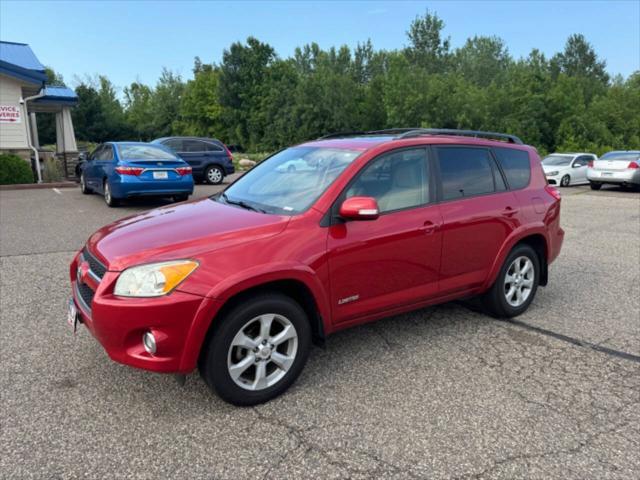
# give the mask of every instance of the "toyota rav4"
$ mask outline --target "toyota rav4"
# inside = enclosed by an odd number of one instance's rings
[[[70,271],[73,296],[69,306],[69,322],[84,324],[113,360],[137,368],[184,375],[198,368],[206,383],[225,400],[241,406],[264,402],[284,392],[296,380],[307,360],[312,342],[322,343],[326,336],[342,329],[431,305],[463,298],[478,298],[488,313],[498,317],[514,317],[524,312],[533,301],[538,287],[547,285],[549,264],[558,256],[565,235],[560,226],[560,198],[556,189],[547,184],[537,151],[511,135],[471,131],[417,129],[396,130],[332,135],[280,151],[263,161],[219,194],[192,202],[163,207],[117,221],[95,232],[72,261]],[[295,163],[305,168],[282,168]]]

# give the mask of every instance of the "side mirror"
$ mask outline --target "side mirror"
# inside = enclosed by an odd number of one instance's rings
[[[379,209],[376,200],[372,197],[356,197],[347,198],[342,204],[339,211],[339,215],[344,219],[353,220],[376,220],[379,216]]]

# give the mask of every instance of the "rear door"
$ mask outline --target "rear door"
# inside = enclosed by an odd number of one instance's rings
[[[207,143],[202,141],[193,139],[182,139],[182,149],[177,153],[193,168],[193,173],[199,177],[203,176],[205,167],[206,167],[208,158],[211,156],[207,149]]]
[[[490,149],[481,147],[461,146],[434,146],[435,164],[438,170],[440,207],[443,219],[441,272],[440,277],[440,294],[450,294],[480,286],[486,279],[497,255],[505,240],[519,224],[519,204],[514,194],[507,190],[506,183]]]
[[[94,159],[92,169],[95,186],[99,191],[102,191],[104,179],[111,173],[113,169],[114,157],[113,146],[109,144],[104,144]]]
[[[86,164],[83,167],[83,174],[87,185],[92,188],[96,188],[97,184],[96,161],[104,145],[100,145],[88,156]]]
[[[380,217],[371,221],[339,221],[330,226],[327,242],[331,283],[331,300],[334,322],[345,323],[359,318],[376,315],[390,309],[419,302],[437,294],[437,283],[441,252],[440,211],[436,204],[432,179],[425,148],[412,148],[387,153],[369,162],[358,174],[335,204],[340,205],[344,199],[354,196],[367,196],[376,198],[380,211]]]

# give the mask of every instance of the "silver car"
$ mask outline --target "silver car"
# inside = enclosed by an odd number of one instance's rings
[[[607,153],[592,163],[594,165],[588,168],[587,175],[592,190],[599,190],[603,184],[616,184],[624,187],[629,186],[640,187],[640,151],[613,151]]]

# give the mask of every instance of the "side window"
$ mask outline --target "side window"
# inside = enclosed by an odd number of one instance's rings
[[[90,160],[98,160],[103,147],[103,145],[100,145],[94,149],[91,153],[88,158]]]
[[[443,200],[448,200],[490,193],[504,189],[504,183],[499,173],[493,165],[493,161],[488,150],[480,148],[454,147],[436,147],[437,157],[441,176]]]
[[[582,155],[577,158],[573,164],[575,166],[587,166],[590,160],[591,162],[592,158],[592,156]]]
[[[493,148],[494,152],[505,174],[508,184],[511,189],[520,189],[525,187],[529,184],[530,178],[530,165],[529,156],[526,151],[509,148]]]
[[[414,207],[426,204],[429,200],[429,185],[428,164],[426,160],[426,148],[401,150],[389,153],[376,158],[362,169],[354,183],[348,188],[345,198],[356,196],[367,196],[375,198],[382,213]]]
[[[203,142],[203,143],[205,147],[205,151],[212,152],[220,152],[224,150],[219,146],[213,143],[207,142]]]
[[[113,148],[113,146],[109,145],[104,145],[101,154],[101,158],[99,159],[106,161],[110,161],[114,159]]]
[[[183,143],[181,139],[170,139],[168,140],[163,142],[163,145],[176,152],[184,151],[182,150],[183,146],[182,143]]]
[[[195,140],[183,140],[183,150],[181,151],[193,153],[198,152],[202,152],[206,151],[206,144],[203,142]]]

